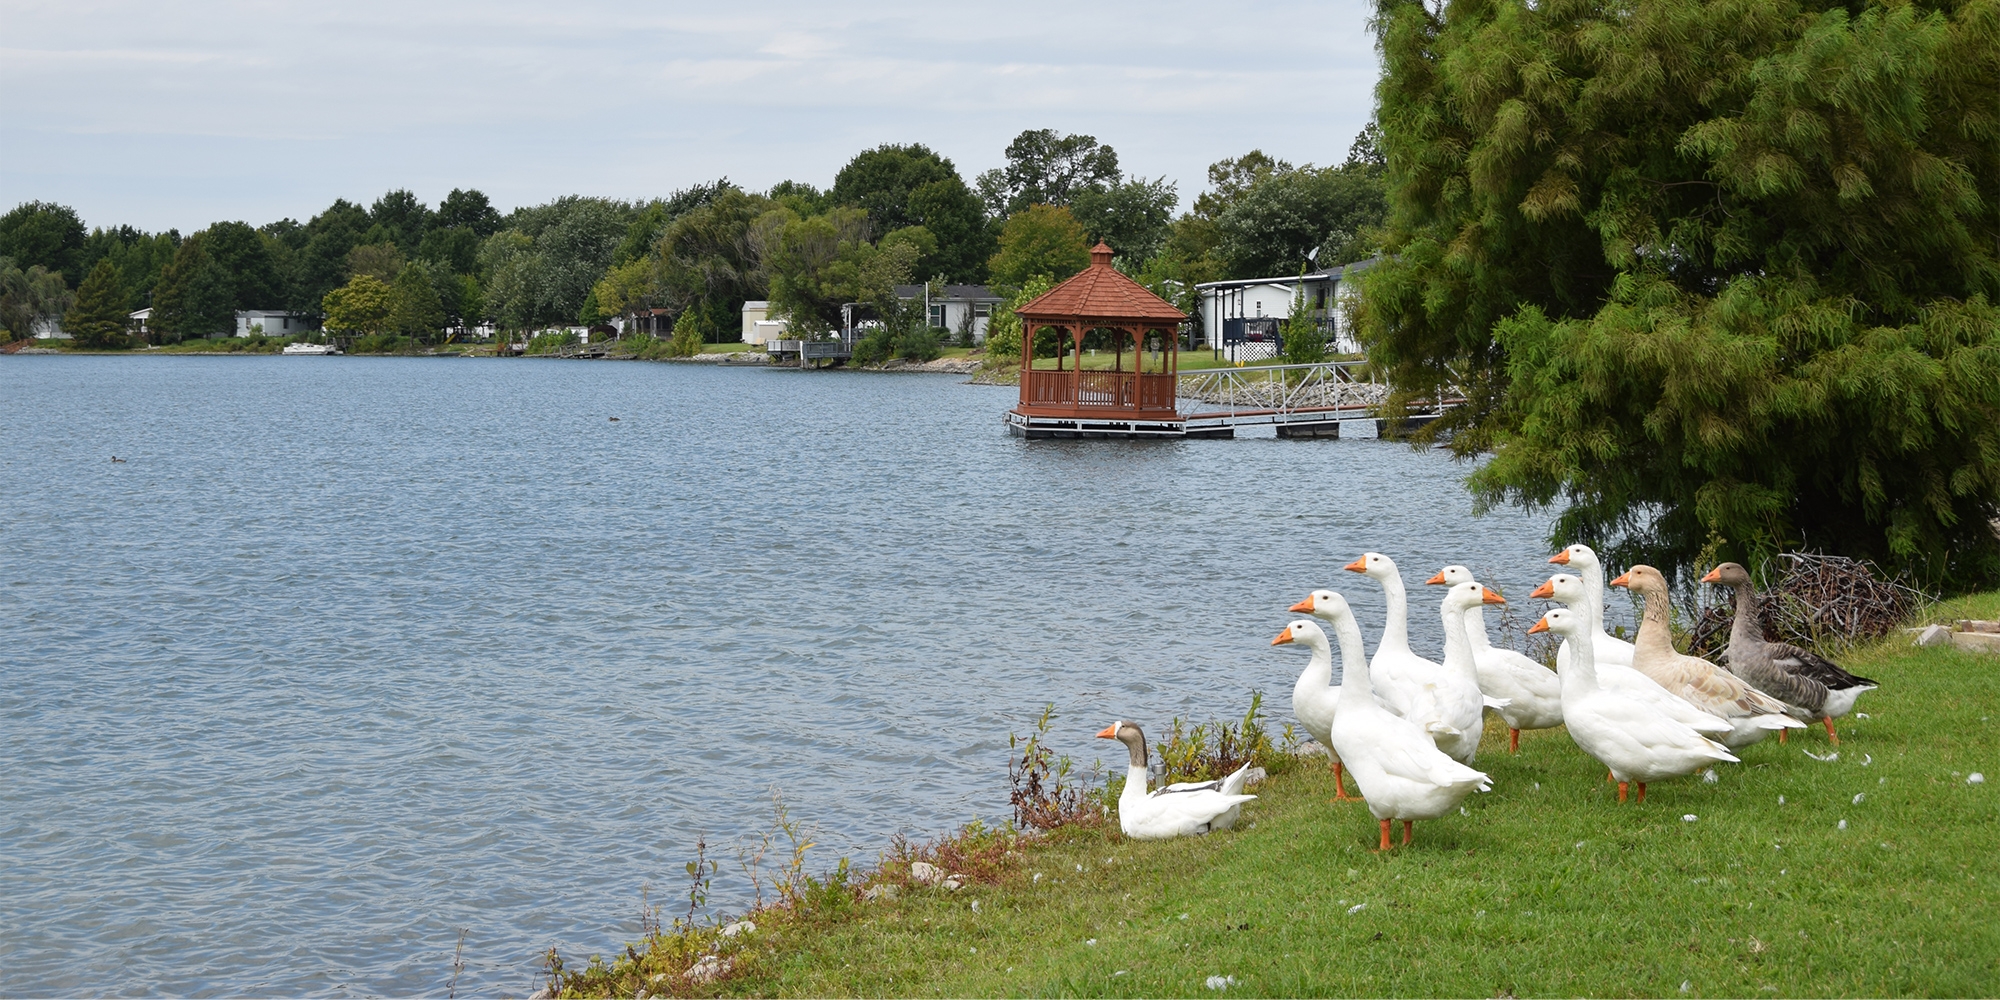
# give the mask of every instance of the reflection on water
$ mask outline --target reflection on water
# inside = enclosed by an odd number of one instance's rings
[[[459,928],[467,930],[462,992],[529,992],[542,948],[603,952],[636,935],[640,887],[673,885],[699,831],[724,849],[715,905],[743,903],[727,844],[770,825],[772,790],[821,831],[815,864],[869,857],[896,831],[940,832],[974,816],[1004,819],[1006,739],[1054,701],[1060,749],[1090,761],[1104,753],[1090,736],[1109,719],[1232,716],[1261,687],[1282,719],[1299,658],[1267,647],[1292,602],[1317,585],[1347,592],[1372,636],[1382,615],[1379,591],[1338,568],[1366,548],[1396,555],[1413,587],[1415,642],[1438,646],[1435,603],[1416,581],[1454,561],[1520,598],[1546,575],[1545,519],[1506,510],[1475,521],[1451,460],[1376,441],[1021,442],[998,421],[1014,392],[944,379],[637,364],[395,359],[13,357],[0,364],[0,496],[7,510],[0,787],[0,993],[443,993]]]

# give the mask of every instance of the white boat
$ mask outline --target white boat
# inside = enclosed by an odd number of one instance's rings
[[[316,344],[301,342],[286,344],[281,353],[287,355],[339,355],[343,353],[336,344]]]

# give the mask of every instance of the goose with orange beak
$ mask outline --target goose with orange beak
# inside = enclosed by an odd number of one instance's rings
[[[1814,652],[1789,644],[1764,640],[1758,601],[1749,572],[1739,564],[1725,561],[1703,577],[1701,582],[1729,587],[1735,591],[1736,610],[1727,651],[1729,671],[1787,706],[1788,713],[1804,721],[1822,720],[1832,745],[1840,743],[1833,721],[1849,712],[1860,695],[1878,686],[1875,681],[1852,674]],[[1781,743],[1787,734],[1780,730]]]
[[[1606,766],[1617,783],[1620,803],[1626,801],[1631,785],[1636,784],[1638,801],[1644,803],[1648,783],[1684,775],[1717,763],[1738,760],[1725,747],[1641,702],[1605,690],[1598,685],[1592,647],[1594,636],[1588,617],[1562,607],[1549,610],[1528,632],[1533,634],[1551,630],[1572,644],[1574,653],[1561,668],[1564,716],[1568,732],[1579,747]]]
[[[1806,725],[1788,715],[1784,704],[1708,661],[1678,652],[1672,644],[1669,621],[1669,588],[1662,573],[1648,565],[1636,565],[1612,582],[1613,586],[1626,587],[1642,598],[1644,607],[1632,666],[1671,692],[1681,695],[1696,707],[1729,723],[1732,730],[1720,738],[1723,744],[1734,749],[1760,741],[1774,731]]]
[[[1466,612],[1491,604],[1505,604],[1504,599],[1478,582],[1469,580],[1450,586],[1441,603],[1440,612],[1445,638],[1443,678],[1436,695],[1442,720],[1454,730],[1454,734],[1436,738],[1439,748],[1461,763],[1472,764],[1484,730],[1483,709],[1489,705],[1498,709],[1510,704],[1505,700],[1487,696],[1482,690],[1464,622]]]
[[[1485,627],[1482,610],[1487,601],[1466,608],[1458,618],[1471,654],[1478,686],[1489,699],[1488,704],[1509,728],[1510,752],[1517,752],[1521,729],[1539,730],[1562,725],[1560,683],[1557,674],[1516,650],[1492,647]],[[1460,565],[1446,566],[1426,583],[1455,586],[1474,581],[1470,570]],[[1451,659],[1449,624],[1447,634],[1447,660]]]
[[[1313,622],[1303,622],[1304,628],[1288,628],[1272,641],[1272,646],[1295,643],[1307,646],[1312,652],[1307,665],[1295,685],[1293,696],[1294,714],[1304,728],[1327,750],[1336,785],[1335,802],[1359,801],[1346,795],[1343,778],[1344,764],[1333,748],[1330,734],[1332,722],[1339,703],[1341,688],[1333,683],[1332,651],[1324,631]],[[1319,603],[1341,599],[1333,591],[1317,590],[1290,608],[1295,613],[1311,613]],[[1342,663],[1343,669],[1366,669],[1365,663]]]
[[[1407,596],[1395,561],[1382,553],[1368,552],[1344,567],[1348,571],[1361,573],[1376,581],[1385,591],[1387,610],[1383,633],[1368,667],[1374,696],[1386,710],[1415,722],[1441,742],[1452,741],[1463,735],[1443,719],[1436,692],[1445,682],[1443,665],[1414,654],[1409,645]]]
[[[1416,723],[1389,712],[1375,700],[1369,670],[1359,668],[1363,653],[1360,629],[1344,599],[1333,593],[1330,600],[1315,599],[1315,614],[1333,625],[1346,669],[1342,672],[1340,701],[1329,732],[1330,744],[1353,777],[1371,812],[1380,824],[1380,850],[1390,850],[1392,822],[1402,820],[1404,846],[1411,842],[1411,823],[1443,816],[1473,792],[1490,790],[1490,777],[1450,758],[1435,746],[1430,733]],[[1317,628],[1312,621],[1295,621],[1274,642],[1281,645],[1304,631]]]
[[[1638,701],[1712,739],[1732,731],[1729,723],[1696,707],[1685,699],[1671,692],[1630,666],[1598,658],[1593,663],[1597,685],[1605,690]],[[1602,633],[1601,621],[1591,614],[1585,582],[1573,574],[1556,574],[1536,589],[1530,597],[1559,601],[1568,606],[1568,610],[1588,623],[1593,646],[1600,640]],[[1557,653],[1558,672],[1565,670],[1576,654],[1570,641],[1565,638]]]
[[[1600,559],[1589,545],[1571,544],[1548,559],[1549,563],[1563,566],[1584,581],[1590,613],[1597,624],[1598,631],[1595,641],[1598,663],[1614,663],[1629,666],[1632,662],[1634,648],[1632,643],[1611,635],[1603,629],[1606,594],[1605,572]]]
[[[1222,780],[1197,783],[1178,783],[1148,792],[1147,744],[1138,723],[1119,720],[1096,734],[1098,738],[1115,739],[1127,745],[1130,757],[1127,779],[1118,801],[1118,815],[1122,833],[1135,840],[1161,840],[1231,829],[1240,815],[1241,805],[1258,797],[1242,792],[1252,768],[1247,764]]]

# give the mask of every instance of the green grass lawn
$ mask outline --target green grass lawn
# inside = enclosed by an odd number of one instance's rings
[[[1524,733],[1519,755],[1505,752],[1505,730],[1490,725],[1477,764],[1493,776],[1494,791],[1468,799],[1464,814],[1417,825],[1414,846],[1376,853],[1377,826],[1362,805],[1330,805],[1331,775],[1315,763],[1266,782],[1235,832],[1171,842],[1128,842],[1108,826],[1022,846],[996,877],[955,891],[906,887],[900,898],[808,912],[759,914],[760,930],[721,945],[736,967],[732,977],[695,987],[651,970],[684,968],[692,952],[644,969],[659,991],[728,995],[1211,995],[1209,976],[1234,977],[1221,995],[1993,996],[2000,985],[2000,658],[1942,648],[1916,649],[1902,634],[1844,655],[1847,667],[1882,682],[1840,726],[1838,757],[1821,729],[1748,747],[1710,783],[1695,777],[1650,785],[1646,804],[1619,803],[1601,768],[1558,730]],[[2000,617],[2000,593],[1940,604],[1928,618]]]

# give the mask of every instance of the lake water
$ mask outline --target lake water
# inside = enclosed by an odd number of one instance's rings
[[[1022,442],[999,423],[1016,391],[935,377],[556,361],[15,356],[0,360],[0,538],[0,669],[0,994],[444,994],[461,928],[465,933],[460,992],[527,994],[549,945],[579,957],[637,938],[642,885],[671,905],[700,833],[723,863],[712,905],[726,911],[748,898],[733,846],[773,825],[772,792],[820,832],[811,867],[872,858],[894,833],[942,833],[971,818],[1005,819],[1007,735],[1029,731],[1044,702],[1057,705],[1057,747],[1084,760],[1114,759],[1091,734],[1114,718],[1237,717],[1256,687],[1281,721],[1304,654],[1267,645],[1307,589],[1331,585],[1350,595],[1372,638],[1382,617],[1379,590],[1339,568],[1367,548],[1397,556],[1417,598],[1412,629],[1419,649],[1440,644],[1434,600],[1418,584],[1441,564],[1461,561],[1519,601],[1546,575],[1546,517],[1507,510],[1474,520],[1459,463],[1379,441]]]

